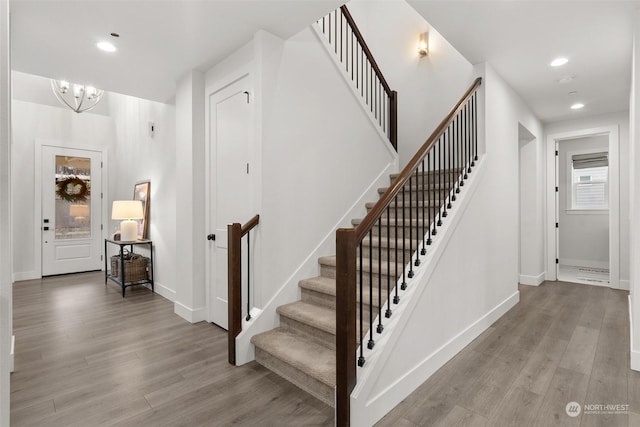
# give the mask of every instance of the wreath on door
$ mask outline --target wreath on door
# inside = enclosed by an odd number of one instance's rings
[[[70,202],[82,202],[87,200],[90,195],[90,186],[88,180],[84,180],[76,176],[56,180],[56,195],[61,199]]]

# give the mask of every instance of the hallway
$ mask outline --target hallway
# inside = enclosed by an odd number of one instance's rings
[[[14,287],[14,321],[16,340],[16,372],[12,375],[11,414],[12,426],[220,426],[232,424],[246,426],[333,426],[333,410],[255,363],[234,369],[226,363],[226,336],[221,329],[203,322],[192,326],[174,314],[171,302],[140,287],[130,288],[123,300],[116,286],[104,285],[102,273],[87,273],[17,283]],[[628,369],[629,335],[627,293],[594,286],[547,281],[539,287],[520,286],[521,301],[377,424],[383,426],[441,425],[520,426],[532,425],[639,426],[640,418],[640,373]],[[618,415],[584,414],[585,404],[630,405]],[[582,405],[582,413],[572,419],[565,414],[565,406],[572,400]]]
[[[628,292],[601,287],[563,282],[545,282],[538,287],[520,285],[520,303],[495,323],[400,404],[380,422],[380,426],[451,425],[480,426],[546,426],[563,425],[600,426],[640,426],[640,373],[629,370],[629,347]],[[567,416],[566,407],[570,401],[581,404],[581,413],[574,417]],[[597,405],[618,405],[619,414],[603,414]]]

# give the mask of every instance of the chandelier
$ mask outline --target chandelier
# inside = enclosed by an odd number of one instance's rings
[[[87,86],[75,84],[71,85],[69,82],[62,80],[55,80],[51,79],[51,86],[54,93],[58,100],[77,113],[79,113],[93,109],[100,101],[104,93],[104,90],[99,90],[91,86]]]

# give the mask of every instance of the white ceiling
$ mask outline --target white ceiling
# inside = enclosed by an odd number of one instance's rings
[[[548,122],[604,113],[628,110],[631,76],[631,57],[634,10],[640,7],[640,1],[578,1],[541,0],[499,1],[445,1],[407,0],[415,9],[462,54],[472,63],[488,62],[519,94],[541,120]],[[557,56],[566,56],[570,62],[564,66],[553,68],[548,65]],[[586,104],[584,109],[577,111],[569,110],[570,105],[578,101]],[[562,84],[557,81],[566,76],[576,76],[572,82]],[[567,95],[572,91],[577,91],[577,95]]]
[[[92,85],[106,90],[163,102],[171,102],[174,96],[176,81],[193,69],[204,71],[251,40],[256,31],[263,29],[283,38],[289,38],[342,3],[335,0],[203,0],[145,0],[139,1],[105,0],[10,0],[12,27],[12,69],[27,73]],[[108,40],[117,46],[118,52],[108,54],[98,50],[95,46],[99,40]],[[120,34],[119,38],[110,37],[111,31]]]
[[[173,102],[176,80],[192,69],[205,70],[250,40],[257,30],[264,29],[283,38],[289,37],[342,3],[335,0],[144,0],[138,1],[104,0],[10,0],[12,20],[12,69],[27,73],[93,85],[106,90],[164,102]],[[407,0],[420,14],[472,63],[489,62],[532,108],[538,117],[547,122],[628,109],[629,100],[633,11],[640,6],[640,1],[520,0],[505,1],[467,0]],[[111,40],[119,49],[115,54],[107,54],[96,49],[94,44],[103,39]],[[555,56],[568,56],[570,63],[554,70],[547,65]],[[569,106],[578,100],[587,106],[581,111],[569,111]],[[560,85],[557,80],[566,76],[576,76],[572,82]],[[115,31],[122,36],[116,39],[108,35]],[[578,95],[567,95],[571,91],[577,91]]]

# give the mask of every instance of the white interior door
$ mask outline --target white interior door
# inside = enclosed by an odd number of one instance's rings
[[[252,113],[249,92],[249,79],[246,77],[228,87],[209,96],[209,115],[210,131],[209,135],[210,153],[209,165],[210,187],[210,225],[214,229],[215,241],[210,242],[209,272],[210,318],[212,322],[226,329],[228,320],[227,307],[228,252],[227,245],[227,224],[235,222],[244,223],[250,219],[250,181],[249,148],[252,131]]]
[[[102,211],[101,207],[102,179],[101,153],[96,151],[82,150],[48,146],[42,146],[42,212],[41,225],[42,247],[42,276],[97,270],[102,268]]]

